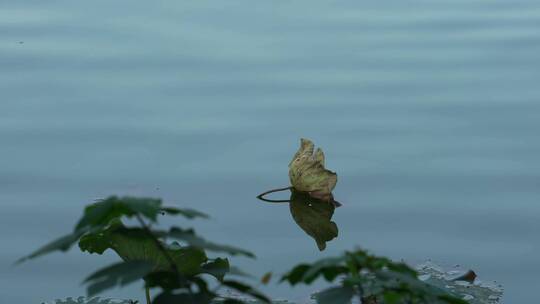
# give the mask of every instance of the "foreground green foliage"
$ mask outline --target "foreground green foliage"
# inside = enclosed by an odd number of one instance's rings
[[[156,224],[159,214],[179,215],[189,219],[196,218],[207,218],[208,216],[195,210],[166,207],[162,207],[159,199],[125,197],[112,196],[106,199],[87,206],[82,217],[75,226],[73,232],[46,245],[18,261],[22,262],[57,250],[66,251],[77,242],[81,250],[91,253],[100,254],[109,249],[117,253],[122,261],[103,268],[88,276],[84,281],[87,286],[87,294],[91,296],[113,287],[127,285],[140,279],[144,280],[147,293],[147,302],[151,301],[148,292],[149,288],[159,288],[160,292],[151,302],[157,304],[182,303],[209,303],[215,298],[220,287],[227,287],[266,303],[270,302],[266,296],[246,284],[225,278],[231,271],[228,259],[224,258],[209,259],[206,250],[254,258],[251,252],[231,246],[210,242],[197,235],[194,230],[175,227],[165,230],[151,229],[151,225]],[[209,275],[215,278],[218,288],[209,289],[207,280],[202,275]],[[139,226],[128,227],[121,221],[125,218],[137,219]],[[168,243],[167,239],[176,240]]]
[[[455,268],[451,270],[445,270],[441,267],[431,262],[427,262],[416,267],[416,269],[419,275],[419,279],[429,284],[443,289],[450,290],[457,296],[466,300],[471,304],[499,304],[502,298],[503,292],[502,286],[492,282],[483,282],[479,280],[474,281],[461,279],[466,272]],[[76,301],[72,297],[64,300],[57,300],[54,302],[47,302],[47,304],[139,304],[135,301],[127,300],[110,299],[90,298],[79,297]],[[262,302],[255,300],[248,300],[235,296],[230,296],[236,299],[240,299],[246,303],[253,304],[259,304]],[[295,304],[292,302],[282,300],[271,302],[274,304]],[[225,302],[220,297],[212,302],[218,304]],[[270,279],[270,272],[262,278]],[[317,294],[312,297],[316,298]],[[304,301],[299,303],[305,303]]]
[[[417,303],[434,304],[438,303],[463,304],[468,303],[451,295],[446,291],[420,281],[415,270],[402,263],[396,263],[386,258],[370,255],[361,249],[351,252],[345,252],[342,256],[323,259],[311,264],[299,264],[281,278],[293,286],[300,283],[310,284],[320,277],[331,283],[338,278],[342,281],[340,285],[322,291],[314,295],[318,304],[342,304],[350,303],[353,297],[357,296],[361,303],[377,303],[394,304]]]
[[[141,279],[145,282],[147,303],[161,304],[194,303],[208,304],[217,301],[227,304],[242,303],[240,299],[219,296],[218,291],[223,287],[234,290],[258,302],[270,303],[270,299],[249,285],[228,278],[241,271],[233,271],[227,258],[209,258],[205,251],[211,251],[254,258],[253,254],[248,251],[231,246],[218,244],[208,241],[197,235],[193,229],[175,227],[165,230],[153,229],[160,214],[178,215],[187,218],[207,218],[205,214],[193,210],[162,206],[159,199],[124,197],[112,196],[86,207],[84,213],[72,232],[40,248],[19,262],[46,254],[57,250],[66,251],[78,242],[80,250],[93,254],[103,254],[107,249],[116,252],[122,261],[96,271],[84,280],[89,297],[115,286],[124,286]],[[388,259],[370,255],[360,249],[337,257],[324,259],[311,264],[299,264],[281,279],[293,285],[301,283],[310,284],[320,277],[330,282],[341,279],[340,285],[319,292],[316,296],[317,302],[322,304],[337,303],[348,303],[357,295],[362,303],[384,303],[388,304],[409,303],[443,303],[458,304],[467,303],[436,287],[420,281],[415,271],[402,263],[395,263]],[[137,221],[137,226],[126,226],[123,220],[131,218]],[[216,288],[209,289],[208,277],[214,277]],[[157,288],[159,292],[152,300],[149,293],[150,288]],[[311,236],[312,227],[309,220],[304,227]],[[330,223],[331,214],[331,211],[321,218]],[[296,213],[303,213],[301,206],[297,206]],[[298,214],[297,220],[303,222],[302,215]],[[334,235],[321,239],[322,243]]]

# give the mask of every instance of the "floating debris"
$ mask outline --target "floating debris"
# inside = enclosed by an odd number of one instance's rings
[[[493,282],[483,282],[477,279],[475,272],[471,270],[467,271],[457,270],[446,271],[441,267],[431,262],[427,262],[416,267],[419,274],[420,279],[427,283],[449,291],[453,294],[458,296],[472,304],[502,304],[503,287]]]

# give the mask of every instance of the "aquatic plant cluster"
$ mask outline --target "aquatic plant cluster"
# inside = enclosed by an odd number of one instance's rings
[[[59,250],[67,251],[77,242],[81,251],[100,254],[109,249],[117,253],[122,261],[98,270],[85,279],[88,296],[92,296],[110,288],[126,285],[143,279],[148,304],[207,303],[218,300],[225,304],[244,303],[239,297],[228,297],[219,291],[223,288],[231,289],[260,302],[271,303],[271,299],[248,284],[231,278],[243,276],[245,273],[231,266],[227,258],[208,258],[206,252],[210,251],[255,258],[254,254],[246,250],[232,246],[219,244],[205,240],[193,230],[174,226],[167,230],[155,229],[159,215],[182,216],[188,219],[207,218],[206,214],[194,210],[162,206],[161,199],[112,196],[88,205],[72,232],[55,240],[18,261],[21,262]],[[337,257],[323,259],[310,264],[299,264],[281,278],[281,282],[287,282],[292,285],[313,283],[319,276],[330,282],[340,281],[339,285],[322,291],[315,295],[317,303],[349,303],[355,296],[363,303],[445,303],[462,304],[467,302],[444,290],[419,280],[417,272],[403,263],[397,263],[385,258],[371,255],[362,250],[354,250]],[[125,226],[126,218],[136,219],[138,226]],[[208,278],[202,275],[210,275],[218,286],[210,288]],[[152,299],[150,289],[159,290]]]

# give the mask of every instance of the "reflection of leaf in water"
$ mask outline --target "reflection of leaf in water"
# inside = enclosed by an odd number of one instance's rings
[[[302,138],[300,147],[289,164],[289,176],[291,184],[296,190],[310,193],[311,196],[326,201],[333,201],[332,192],[337,182],[337,174],[325,168],[325,158],[323,152],[319,147],[315,152],[314,149],[314,144],[310,140]]]
[[[338,236],[338,227],[331,219],[333,215],[335,207],[327,202],[313,198],[306,194],[293,190],[291,194],[290,203],[290,210],[293,218],[298,225],[309,235],[315,239],[315,240],[320,251],[324,250],[327,242]]]

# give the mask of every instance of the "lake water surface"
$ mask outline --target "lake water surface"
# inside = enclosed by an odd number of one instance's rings
[[[540,2],[536,1],[311,1],[3,1],[0,6],[0,303],[32,303],[85,294],[80,281],[93,270],[117,259],[111,253],[105,258],[80,253],[76,248],[67,254],[56,253],[15,267],[13,261],[72,228],[87,203],[114,193],[163,197],[167,203],[196,208],[213,216],[212,220],[175,224],[192,226],[210,239],[254,250],[258,260],[234,259],[235,264],[258,276],[270,270],[279,275],[296,263],[333,255],[356,246],[414,264],[430,259],[449,268],[456,264],[474,269],[482,280],[495,280],[505,286],[505,303],[534,303],[538,301],[540,232]],[[344,205],[333,214],[340,233],[321,253],[313,240],[297,227],[286,204],[265,204],[254,197],[262,191],[288,185],[287,166],[302,137],[308,137],[325,150],[328,167],[340,175],[334,195]],[[263,289],[275,297],[302,300],[322,285],[299,289],[273,284]],[[105,296],[143,298],[139,283],[126,289],[108,291]]]

